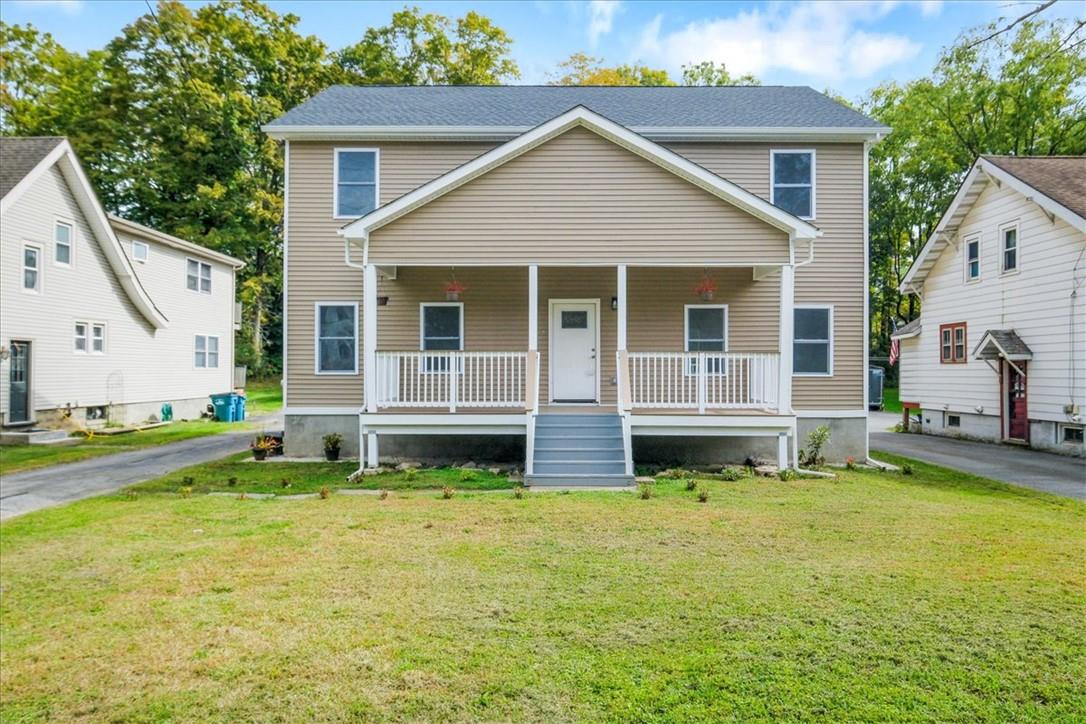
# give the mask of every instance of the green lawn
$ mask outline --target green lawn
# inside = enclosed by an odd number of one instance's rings
[[[238,428],[228,424],[205,420],[176,422],[164,427],[109,436],[97,435],[74,444],[61,446],[0,446],[0,473],[7,474],[61,463],[65,463],[214,434]]]
[[[250,453],[242,453],[223,460],[184,469],[155,480],[131,486],[129,490],[138,493],[177,493],[184,487],[191,487],[193,493],[221,492],[293,494],[318,492],[323,487],[333,489],[346,487],[375,490],[437,489],[448,486],[458,490],[477,490],[508,489],[515,486],[505,476],[492,474],[484,470],[437,469],[421,470],[414,473],[398,472],[365,477],[348,485],[346,478],[359,467],[357,461],[329,463],[270,462],[253,463]]]
[[[246,399],[246,415],[250,416],[277,412],[282,406],[282,388],[280,379],[272,380],[249,381],[245,389]]]
[[[883,394],[883,409],[888,412],[894,412],[899,413],[903,411],[899,397],[899,392],[898,388],[885,387]]]
[[[7,722],[84,719],[121,721],[629,720],[1081,720],[1086,701],[1086,505],[914,463],[915,474],[844,471],[837,480],[706,482],[710,501],[701,505],[680,481],[658,482],[651,500],[626,493],[461,493],[446,501],[433,491],[283,500],[136,492],[94,499],[0,523],[0,669],[0,718]],[[247,464],[255,477],[272,467]]]

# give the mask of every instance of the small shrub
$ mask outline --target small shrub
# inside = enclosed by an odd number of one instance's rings
[[[184,476],[182,480],[185,486],[192,486],[194,483],[194,478],[191,476]]]
[[[640,498],[643,500],[647,500],[653,498],[653,490],[651,486],[644,484],[640,486]]]
[[[902,474],[909,476],[913,475],[913,469],[911,465],[907,463],[904,463],[901,468]]]
[[[378,497],[381,500],[386,500],[389,496],[389,491],[385,489],[383,489],[379,492]]]
[[[137,499],[138,495],[136,491],[132,490],[126,490],[125,495],[126,499],[131,500]]]
[[[193,490],[192,486],[185,486],[180,488],[180,493],[182,497],[187,498],[191,497]]]
[[[697,499],[699,503],[706,503],[709,498],[709,492],[707,488],[702,487],[698,489]]]
[[[239,494],[238,499],[239,500],[243,501],[248,499],[247,493],[243,492]]]
[[[856,470],[856,462],[854,456],[848,456],[846,459],[846,469],[851,470]]]
[[[403,471],[403,480],[409,482],[418,480],[418,470],[415,468],[408,468]]]
[[[720,471],[719,478],[722,480],[732,482],[741,480],[747,477],[747,472],[744,468],[733,466],[727,466]]]
[[[517,499],[523,499],[525,495],[525,487],[521,485],[522,486],[517,486],[514,490],[514,497]]]
[[[692,478],[688,478],[685,483],[685,487],[687,491],[692,491],[696,489],[698,484],[696,479]]]
[[[236,476],[232,476],[228,478],[228,486],[232,487],[237,485],[238,483],[238,479]]]
[[[442,499],[450,499],[454,496],[456,491],[451,487],[446,485],[442,489]],[[464,472],[470,472],[469,470]]]
[[[338,451],[342,445],[343,437],[340,433],[332,433],[324,435],[322,438],[323,448],[326,451]]]
[[[469,482],[474,481],[478,479],[478,475],[476,471],[469,469],[464,469],[460,471],[459,478],[460,482]]]
[[[292,487],[292,483],[288,478],[283,478],[280,482],[281,487],[285,489]]]
[[[800,462],[804,465],[815,467],[820,467],[825,463],[825,459],[822,453],[823,448],[828,442],[830,438],[830,431],[829,427],[825,425],[821,425],[810,431],[807,436],[807,447],[802,451]]]
[[[321,499],[328,499],[331,494],[330,488],[327,486],[322,486],[319,491],[319,495]]]
[[[797,473],[793,470],[789,468],[784,469],[779,471],[778,476],[780,480],[786,482],[791,481],[797,479]]]

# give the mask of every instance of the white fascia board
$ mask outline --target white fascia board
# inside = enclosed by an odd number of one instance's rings
[[[184,251],[190,254],[202,257],[236,269],[243,267],[246,263],[236,258],[180,238],[176,237],[127,219],[111,214],[106,215],[114,229],[123,231],[144,240],[160,243],[166,246]]]
[[[340,229],[339,234],[348,238],[366,238],[370,232],[451,191],[511,160],[576,127],[584,127],[678,176],[775,227],[789,233],[791,239],[815,239],[823,233],[814,226],[782,210],[748,191],[677,154],[582,106],[578,106],[404,195]]]
[[[529,132],[533,126],[363,126],[341,125],[286,125],[271,124],[260,127],[268,136],[277,140],[446,140],[507,141]],[[833,127],[815,128],[793,127],[683,127],[631,126],[629,130],[654,140],[683,141],[779,141],[784,140],[838,142],[877,142],[892,130],[887,127]]]

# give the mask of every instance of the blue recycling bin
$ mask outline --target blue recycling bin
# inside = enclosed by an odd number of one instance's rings
[[[238,409],[236,400],[240,396],[235,393],[232,392],[228,393],[214,394],[210,396],[212,401],[216,420],[224,422],[234,422],[238,420]]]
[[[242,395],[236,395],[234,400],[235,404],[235,421],[244,421],[246,418],[246,397]]]

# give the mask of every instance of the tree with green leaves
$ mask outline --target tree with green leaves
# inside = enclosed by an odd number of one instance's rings
[[[675,85],[668,75],[666,70],[649,68],[643,65],[622,65],[611,67],[605,67],[601,58],[590,56],[582,52],[577,52],[557,65],[559,76],[550,83],[554,85],[579,86],[595,85],[604,86],[671,86]]]
[[[682,65],[683,85],[690,86],[754,86],[761,85],[761,81],[752,74],[732,75],[727,69],[724,63],[717,64],[713,61],[703,61],[699,63]]]

